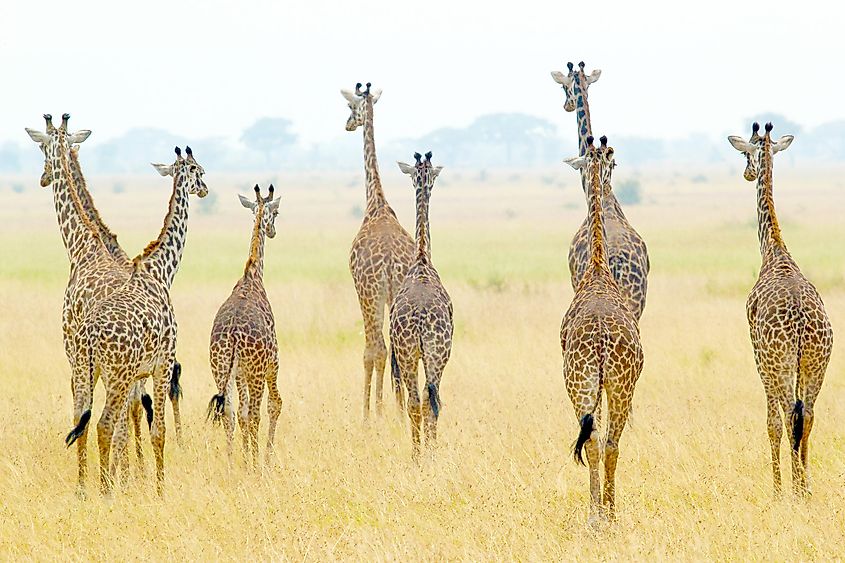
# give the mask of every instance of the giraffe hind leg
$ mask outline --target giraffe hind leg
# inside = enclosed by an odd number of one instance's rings
[[[169,397],[173,411],[175,431],[177,443],[182,446],[182,429],[180,411],[180,400],[182,396],[181,377],[182,367],[179,361],[175,361],[172,368],[169,392]],[[151,411],[148,415],[151,423]]]

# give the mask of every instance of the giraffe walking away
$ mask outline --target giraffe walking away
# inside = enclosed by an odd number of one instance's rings
[[[409,234],[400,224],[395,213],[387,202],[382,188],[376,155],[373,126],[373,107],[380,97],[381,90],[371,91],[371,84],[367,83],[365,91],[358,82],[354,92],[346,90],[341,91],[351,111],[346,126],[348,132],[363,126],[364,148],[364,165],[366,177],[366,208],[360,229],[353,241],[350,253],[350,269],[358,296],[364,323],[365,337],[365,346],[363,358],[364,372],[364,393],[363,414],[365,419],[369,416],[372,379],[375,371],[376,382],[375,391],[377,413],[382,411],[383,382],[387,353],[383,334],[384,312],[391,305],[413,260],[414,244]]]
[[[153,419],[150,432],[155,458],[158,493],[163,495],[165,426],[163,408],[170,391],[174,363],[177,327],[169,294],[169,287],[178,268],[186,236],[189,194],[205,197],[208,190],[202,178],[204,171],[195,161],[191,151],[186,148],[187,157],[183,159],[177,147],[177,160],[172,166],[156,165],[161,174],[165,168],[174,177],[173,189],[161,232],[132,263],[132,272],[126,282],[94,304],[73,336],[74,359],[73,364],[74,400],[77,423],[65,439],[68,445],[78,442],[80,455],[79,486],[83,491],[86,469],[84,450],[88,423],[91,416],[93,385],[101,377],[106,391],[105,405],[98,424],[101,492],[109,493],[122,461],[128,437],[127,418],[130,387],[139,380],[151,374],[153,390]],[[115,450],[114,459],[109,469],[112,442]]]
[[[627,219],[609,184],[603,186],[604,192],[602,199],[604,223],[606,235],[605,240],[610,268],[624,298],[638,321],[644,310],[647,294],[647,281],[650,265],[646,244]],[[588,100],[588,87],[599,79],[601,71],[597,69],[588,75],[584,71],[585,63],[580,61],[577,68],[569,61],[567,74],[556,71],[551,73],[554,80],[562,86],[566,97],[564,107],[567,112],[576,111],[579,148],[579,156],[584,156],[587,147],[586,138],[592,135],[590,111]],[[590,264],[590,248],[589,235],[591,219],[588,214],[570,244],[568,260],[573,290],[577,289],[579,283]],[[588,187],[582,184],[586,193]]]
[[[566,387],[581,429],[574,447],[574,458],[583,465],[582,449],[586,449],[590,482],[590,524],[605,516],[613,518],[615,514],[615,476],[620,438],[631,409],[634,388],[643,366],[643,356],[636,318],[628,306],[611,272],[604,235],[602,197],[605,192],[602,186],[609,185],[614,162],[614,148],[607,146],[607,137],[601,137],[601,147],[594,147],[592,137],[587,137],[585,155],[566,160],[572,167],[580,171],[587,193],[590,222],[590,262],[576,289],[573,300],[562,321],[560,334],[563,359],[563,373]],[[600,447],[599,427],[602,393],[607,397],[608,422],[604,448]],[[604,465],[604,493],[599,475],[602,454]]]
[[[453,337],[453,307],[450,299],[431,260],[429,217],[429,203],[434,182],[442,169],[431,164],[432,152],[427,152],[424,161],[419,153],[415,153],[416,165],[398,163],[401,170],[410,176],[416,193],[416,256],[397,294],[390,311],[390,349],[392,377],[398,401],[402,403],[401,383],[408,391],[408,414],[411,421],[413,456],[417,460],[421,447],[422,419],[425,419],[426,442],[431,445],[435,444],[441,404],[439,389],[443,371],[450,357]],[[420,359],[423,363],[425,379],[422,405],[420,399],[417,370]]]
[[[232,293],[219,309],[212,327],[210,345],[210,364],[218,392],[209,402],[208,413],[213,422],[223,422],[227,438],[227,454],[231,464],[235,417],[233,402],[234,387],[237,383],[240,394],[239,418],[247,464],[251,453],[254,468],[258,469],[258,433],[260,418],[260,410],[265,384],[268,390],[268,406],[269,428],[265,455],[267,464],[271,462],[277,421],[283,404],[277,385],[279,362],[274,316],[263,283],[265,237],[275,238],[275,225],[280,199],[273,200],[274,187],[270,184],[268,197],[261,197],[260,188],[255,185],[255,201],[239,196],[242,205],[253,212],[255,217],[251,235],[249,254],[242,276],[233,289]]]
[[[785,418],[790,429],[793,491],[798,496],[809,494],[809,438],[814,422],[814,407],[830,359],[833,342],[833,331],[821,297],[812,283],[805,278],[786,247],[775,210],[773,195],[773,156],[790,146],[794,136],[786,135],[775,141],[771,137],[772,123],[766,124],[764,135],[759,135],[759,124],[753,123],[751,138],[747,141],[737,136],[728,137],[731,145],[746,157],[745,180],[757,182],[758,236],[762,261],[758,278],[747,300],[746,309],[756,366],[766,394],[768,435],[770,440],[775,497],[781,494],[780,448]]]

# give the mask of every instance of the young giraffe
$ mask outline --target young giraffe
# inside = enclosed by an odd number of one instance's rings
[[[370,92],[370,82],[362,92],[359,82],[354,93],[345,89],[340,92],[348,102],[351,113],[346,125],[347,132],[363,126],[367,205],[361,227],[353,241],[350,256],[350,269],[358,296],[365,328],[364,373],[364,400],[363,409],[364,419],[369,415],[371,386],[374,369],[376,376],[376,407],[379,414],[382,409],[383,380],[387,354],[383,333],[384,312],[385,306],[389,308],[413,260],[414,244],[409,234],[400,224],[394,212],[387,202],[382,189],[375,149],[373,123],[373,107],[381,95],[381,90]]]
[[[169,295],[169,289],[179,265],[186,237],[189,194],[205,197],[208,190],[202,178],[204,171],[186,147],[187,157],[183,159],[177,147],[177,160],[172,166],[155,165],[161,174],[174,176],[173,189],[164,223],[157,239],[153,241],[133,260],[131,273],[127,281],[95,305],[80,327],[74,338],[74,396],[78,422],[65,439],[69,446],[78,440],[83,453],[91,409],[93,387],[98,377],[102,377],[106,392],[106,401],[98,426],[101,490],[108,493],[121,461],[128,437],[126,405],[130,388],[136,381],[151,375],[153,380],[153,419],[151,427],[151,439],[155,455],[158,493],[163,494],[165,429],[163,407],[171,388],[172,368],[175,362],[176,324]],[[84,487],[85,469],[84,454],[80,454],[79,489]],[[109,472],[109,457],[113,440],[115,451],[114,461]]]
[[[216,422],[223,422],[227,438],[227,453],[231,463],[235,416],[232,402],[236,382],[240,392],[240,424],[244,442],[244,453],[248,457],[251,449],[253,466],[258,468],[258,433],[260,418],[260,410],[265,383],[268,389],[268,406],[269,428],[265,462],[271,460],[277,421],[283,404],[276,384],[279,364],[274,317],[263,283],[264,237],[275,238],[275,225],[280,199],[273,200],[274,188],[271,184],[267,198],[260,196],[260,187],[255,185],[255,202],[239,195],[239,199],[244,207],[253,211],[255,218],[250,241],[250,249],[243,275],[234,287],[230,296],[219,309],[212,326],[210,346],[210,365],[219,393],[211,399],[208,409],[209,417]]]
[[[604,187],[610,183],[612,169],[615,165],[613,148],[607,146],[607,138],[602,136],[600,148],[592,145],[593,138],[588,136],[584,156],[567,159],[567,163],[581,171],[588,197],[590,261],[578,285],[572,302],[563,319],[560,333],[563,358],[563,374],[567,390],[581,428],[574,449],[575,459],[583,465],[582,448],[586,447],[590,478],[590,521],[594,522],[606,512],[612,519],[615,506],[615,477],[619,441],[631,408],[634,387],[643,367],[643,357],[636,318],[627,305],[611,272],[604,235],[602,198],[605,192]],[[607,395],[608,421],[604,452],[604,493],[602,499],[599,472],[601,447],[597,427],[600,417],[602,391]]]
[[[429,217],[429,202],[434,183],[442,168],[431,166],[432,152],[427,152],[424,161],[419,153],[414,154],[417,163],[413,166],[399,162],[400,170],[410,176],[416,192],[416,256],[397,294],[390,311],[391,370],[397,398],[402,404],[400,381],[408,391],[408,412],[411,422],[414,459],[418,457],[421,443],[421,421],[425,417],[427,442],[433,444],[436,439],[437,422],[441,406],[439,387],[444,368],[450,357],[453,333],[453,310],[451,301],[431,260]],[[424,399],[421,410],[417,373],[419,360],[422,359],[425,373]]]
[[[650,266],[648,253],[644,241],[628,221],[609,183],[604,188],[605,193],[602,200],[609,264],[614,277],[618,283],[624,298],[638,321],[645,307],[647,291],[647,277]],[[579,62],[577,71],[571,62],[567,64],[569,72],[567,76],[557,71],[551,73],[554,80],[563,86],[566,97],[564,108],[568,113],[576,110],[580,157],[585,155],[587,137],[592,136],[590,113],[587,92],[590,85],[599,79],[601,71],[597,69],[587,76],[584,71],[585,63]],[[575,290],[590,264],[590,248],[589,235],[591,219],[588,214],[573,238],[569,250],[569,265],[572,286]],[[582,188],[587,189],[582,180]]]
[[[758,232],[762,262],[758,278],[749,296],[746,308],[756,365],[766,393],[768,432],[771,444],[774,491],[776,496],[781,494],[780,447],[783,430],[782,414],[789,421],[791,429],[793,490],[796,495],[809,494],[808,459],[809,437],[814,421],[813,409],[831,356],[833,337],[831,325],[818,291],[803,275],[785,245],[774,207],[772,170],[774,154],[788,148],[794,138],[789,134],[774,142],[771,137],[772,123],[766,124],[764,136],[759,136],[759,125],[754,122],[749,142],[737,136],[728,137],[731,145],[746,156],[747,164],[744,176],[748,181],[757,180],[757,200]]]

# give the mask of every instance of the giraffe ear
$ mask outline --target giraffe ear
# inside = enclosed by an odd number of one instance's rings
[[[406,174],[411,175],[416,171],[415,167],[410,165],[406,163],[397,161],[397,163],[401,171]]]
[[[247,208],[251,210],[254,210],[256,206],[257,205],[255,201],[249,199],[239,194],[238,197],[243,207]]]
[[[267,205],[267,206],[270,211],[274,211],[278,210],[281,199],[280,197],[274,200]]]
[[[737,136],[729,136],[728,140],[733,147],[739,152],[748,153],[752,152],[756,147],[741,137]]]
[[[437,166],[432,168],[432,178],[434,179],[438,177],[440,172],[443,170],[443,166]]]
[[[590,75],[586,77],[587,85],[591,84],[599,80],[601,74],[601,70],[599,69],[595,69]]]
[[[357,102],[358,100],[357,96],[351,91],[350,90],[342,89],[340,91],[343,96],[348,102],[353,103]]]
[[[559,71],[552,71],[551,75],[554,81],[564,86],[568,86],[572,84],[572,79],[568,76]]]
[[[161,176],[171,176],[173,171],[172,165],[168,165],[155,163],[150,164],[159,172]]]
[[[787,149],[791,144],[795,137],[791,135],[784,135],[776,142],[772,146],[773,150],[773,154]]]
[[[374,104],[379,100],[382,93],[382,89],[378,89],[373,91],[372,91],[370,95]]]
[[[27,133],[34,142],[38,143],[45,144],[49,143],[50,139],[49,135],[41,131],[36,130],[28,128],[25,129]]]
[[[578,170],[583,169],[586,165],[586,157],[572,157],[564,159],[564,162],[570,165],[573,169]]]
[[[76,144],[84,142],[91,134],[91,130],[80,130],[70,135],[68,135],[67,139],[69,144]]]

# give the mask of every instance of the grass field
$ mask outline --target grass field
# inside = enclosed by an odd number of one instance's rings
[[[179,322],[178,357],[183,364],[185,444],[178,447],[168,413],[166,498],[155,496],[148,436],[144,437],[148,473],[106,501],[98,497],[92,471],[87,502],[75,497],[76,456],[62,444],[71,422],[69,369],[61,347],[60,310],[68,270],[48,190],[13,193],[0,188],[0,414],[3,449],[0,459],[0,558],[5,559],[376,559],[753,559],[798,560],[845,558],[845,457],[843,357],[837,346],[817,406],[811,450],[812,499],[773,500],[763,391],[753,363],[743,304],[759,269],[753,185],[723,173],[699,184],[657,171],[645,187],[645,202],[627,212],[649,245],[652,266],[648,302],[640,327],[647,360],[635,394],[634,417],[622,436],[617,476],[619,521],[601,534],[587,529],[588,471],[573,463],[569,448],[578,431],[561,376],[559,322],[572,296],[565,259],[569,240],[584,215],[584,201],[572,171],[554,171],[564,185],[547,186],[534,177],[502,177],[488,184],[451,178],[447,169],[432,198],[433,256],[454,303],[456,327],[454,350],[443,380],[439,446],[417,465],[411,462],[408,425],[388,401],[384,417],[361,423],[363,326],[347,265],[347,252],[358,223],[354,207],[363,205],[363,188],[352,177],[284,176],[277,185],[283,198],[277,238],[267,242],[266,286],[275,311],[281,358],[279,381],[284,401],[274,466],[257,475],[247,470],[239,454],[234,469],[227,466],[223,431],[205,422],[205,407],[215,391],[208,365],[208,339],[212,318],[242,271],[252,217],[233,197],[237,186],[245,193],[256,178],[206,177],[210,189],[218,193],[218,214],[192,214],[185,258],[172,293]],[[776,198],[786,241],[804,272],[820,288],[838,337],[845,314],[845,227],[839,221],[845,200],[840,186],[821,175],[808,179],[776,170]],[[170,185],[152,175],[129,180],[144,187],[118,196],[108,191],[109,178],[90,179],[98,206],[131,255],[158,231]],[[412,229],[412,192],[406,180],[386,173],[386,192],[404,224]],[[102,405],[102,389],[97,389],[94,417]]]

